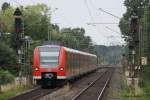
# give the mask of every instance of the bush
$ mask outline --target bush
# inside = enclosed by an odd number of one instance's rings
[[[14,78],[15,79],[13,75],[9,72],[8,71],[0,70],[0,85],[2,85],[14,82]]]
[[[13,49],[6,45],[5,43],[1,42],[0,43],[0,69],[4,70],[8,70],[10,72],[14,74],[16,74],[17,71],[15,70],[17,69],[16,66],[17,62],[17,58],[16,54]]]

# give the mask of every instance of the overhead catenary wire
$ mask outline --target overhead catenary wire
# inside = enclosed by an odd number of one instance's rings
[[[31,0],[30,1],[34,4],[34,2],[35,1]]]
[[[13,2],[20,6],[23,6],[21,3],[16,0],[12,0]]]
[[[83,0],[85,1],[86,8],[87,6],[88,13],[92,22],[94,22],[94,21],[90,8],[89,8],[87,0]],[[101,33],[99,29],[100,28],[97,28],[98,23],[87,23],[87,25],[91,25],[96,29],[97,33]],[[105,23],[100,23],[103,24]]]
[[[91,12],[90,8],[89,8],[87,0],[84,0],[84,2],[86,6],[88,13],[92,21],[94,21],[94,19]]]
[[[104,27],[109,30],[118,34],[121,35],[121,33],[107,26]]]
[[[97,6],[94,4],[92,0],[88,0],[92,3],[90,3],[95,10],[97,10]]]
[[[88,4],[87,0],[84,0],[84,2],[86,6],[89,16],[92,22],[93,20],[94,22],[94,19],[92,15],[92,13],[88,5]],[[100,33],[98,27],[97,29],[96,25],[88,24],[86,25],[90,25],[94,26],[97,32]]]
[[[108,23],[109,22],[101,23],[95,23],[97,22],[93,23],[95,22],[91,23],[86,23],[90,25],[91,24],[91,25],[94,24],[92,25],[101,24],[119,24],[117,23],[112,23],[114,22]],[[110,15],[119,19],[121,18],[117,16],[106,11],[101,8],[101,10],[104,10],[102,11]],[[120,34],[122,34],[106,26],[105,28],[107,28],[107,29],[116,33]],[[95,10],[96,9],[98,8],[93,4],[92,0],[90,0],[91,2],[91,4]]]
[[[107,26],[104,27],[109,30],[118,34],[119,35],[121,35],[121,33]],[[113,36],[116,37],[123,37],[121,36]],[[118,41],[119,43],[119,40],[116,38]],[[120,42],[120,43],[121,43],[122,42]]]
[[[91,21],[93,21],[94,23],[94,21],[90,8],[89,8],[87,0],[85,0],[85,2],[90,18],[91,16]],[[100,28],[97,28],[98,23],[95,24],[91,23],[87,23],[87,25],[91,25],[96,29],[97,33],[101,33],[99,29]],[[94,8],[97,10],[97,8],[95,6]],[[102,24],[102,23],[101,22],[101,24]],[[104,24],[104,23],[103,22],[103,24]]]
[[[105,36],[108,40],[109,41],[111,42],[107,44],[111,44],[110,45],[116,44],[120,45],[125,44],[121,42],[118,37],[120,36],[116,36],[110,35],[112,36]]]
[[[99,8],[101,10],[103,10],[101,11],[110,15],[120,19],[121,18],[117,16],[108,12],[101,8]],[[88,0],[92,3],[90,3],[94,9],[98,10],[99,9],[98,8],[93,2],[93,0]],[[102,14],[98,11],[98,14],[100,15]]]
[[[95,26],[102,24],[101,25],[109,24],[108,25],[110,24],[111,25],[116,25],[119,23],[113,22],[91,22],[87,23],[87,25],[91,25],[96,28],[97,32],[98,30],[98,33],[100,33],[99,30],[100,29]],[[93,17],[90,9],[89,8],[88,4],[86,3],[88,3],[87,0],[85,0],[86,5],[88,10],[89,16],[90,16],[92,21],[93,21]],[[102,9],[103,11],[104,12],[118,19],[119,19],[121,18],[117,16],[106,11]],[[94,2],[90,1],[91,3],[90,3],[93,8],[94,9],[98,10],[98,9],[93,3]],[[122,34],[114,30],[111,30],[108,26],[107,28],[109,28],[109,30],[110,30],[121,35]],[[99,13],[97,14],[101,15],[102,14],[98,11]],[[105,28],[106,28],[106,27],[105,27]]]
[[[59,11],[59,14],[64,21],[64,22],[68,24],[73,25],[72,22],[69,21],[64,15],[65,14],[61,14]]]
[[[96,22],[91,22],[93,23],[90,22],[86,24],[90,25],[103,24],[119,24],[117,23],[113,22],[115,23],[111,22],[102,22],[104,23],[100,22],[102,23]]]
[[[121,18],[109,12],[104,10],[105,9],[99,8],[99,10],[103,12],[112,16],[120,20]]]

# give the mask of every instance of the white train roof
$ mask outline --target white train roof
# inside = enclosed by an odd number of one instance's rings
[[[62,47],[58,45],[43,45],[41,46],[37,46],[40,47]]]
[[[69,48],[63,46],[55,45],[44,45],[40,46],[37,47],[62,47],[69,52],[79,53],[80,54],[87,55],[95,57],[98,57],[96,55],[89,53],[77,50]]]
[[[79,53],[80,54],[92,56],[96,57],[96,55],[85,52],[73,49],[65,47],[63,47],[64,49],[70,52]]]

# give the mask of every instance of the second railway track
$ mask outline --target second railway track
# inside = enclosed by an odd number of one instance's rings
[[[109,82],[113,73],[113,70],[115,70],[110,68],[106,71],[102,73],[104,74],[102,74],[96,79],[88,86],[85,88],[75,96],[71,99],[73,100],[101,100],[108,84],[109,84]]]
[[[29,92],[25,93],[22,94],[15,97],[8,99],[11,100],[36,100],[42,97],[55,91],[59,89],[60,88],[48,89],[43,89],[40,87],[38,87]]]

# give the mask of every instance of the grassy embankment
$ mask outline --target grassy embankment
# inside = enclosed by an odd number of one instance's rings
[[[21,85],[23,86],[15,86],[12,88],[8,90],[1,93],[0,94],[0,100],[6,100],[11,97],[15,96],[20,93],[32,88],[34,86]]]
[[[142,77],[139,82],[139,86],[141,90],[140,94],[139,92],[138,95],[135,95],[137,91],[133,91],[133,89],[127,85],[126,79],[127,78],[123,77],[124,82],[123,83],[123,88],[122,92],[123,100],[150,100],[150,67],[144,67],[144,71],[141,73],[141,77]]]

